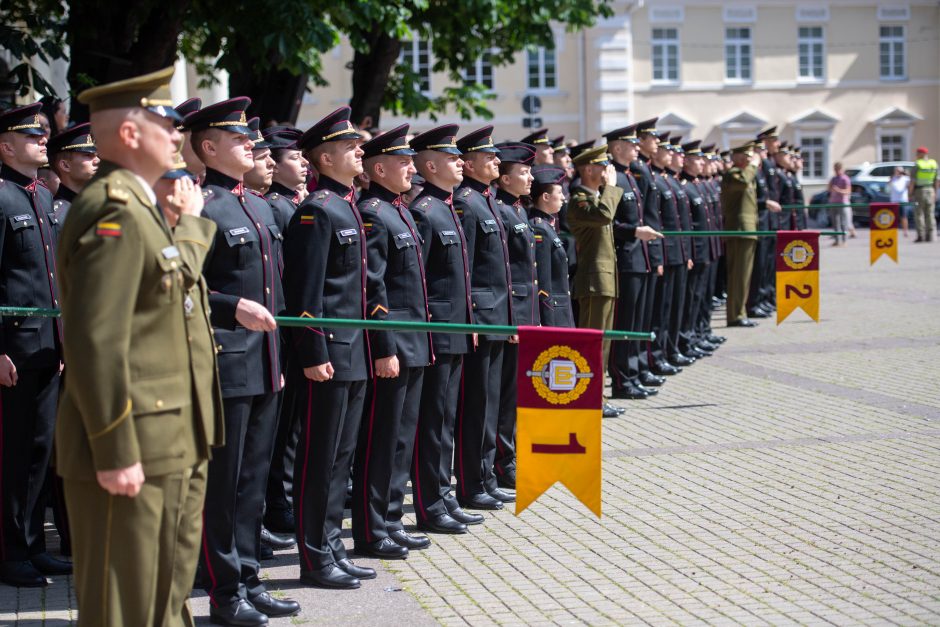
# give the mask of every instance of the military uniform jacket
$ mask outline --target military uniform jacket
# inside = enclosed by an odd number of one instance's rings
[[[677,199],[672,186],[668,180],[663,170],[653,166],[652,168],[654,184],[651,193],[658,196],[663,230],[676,231],[681,230],[680,218],[677,203]],[[684,261],[684,257],[680,237],[665,237],[664,242],[664,265],[669,266],[681,265]]]
[[[284,284],[287,315],[297,317],[366,319],[367,264],[366,240],[361,217],[353,202],[352,190],[322,174],[317,189],[305,198],[292,218],[286,234]],[[290,330],[291,361],[301,368],[316,366],[330,362],[334,369],[334,379],[338,381],[356,381],[369,379],[371,369],[367,336],[361,329],[325,329],[308,327]]]
[[[204,272],[210,292],[209,299],[218,350],[218,361],[223,395],[227,398],[257,395],[279,391],[281,374],[279,332],[252,332],[234,323],[237,302],[243,298],[262,304],[273,315],[279,315],[284,306],[280,270],[283,237],[268,203],[260,196],[245,189],[238,181],[208,168],[204,187],[205,205],[203,216],[216,223],[217,229],[213,244],[205,261]]]
[[[367,314],[369,319],[380,320],[427,322],[429,317],[422,252],[417,240],[417,230],[408,211],[401,207],[401,197],[373,182],[360,198],[358,206],[364,225],[367,243]],[[373,331],[369,333],[372,359],[378,359],[396,355],[402,367],[424,367],[432,361],[430,333],[410,331]]]
[[[643,200],[639,193],[639,189],[633,176],[625,167],[615,162],[614,164],[617,171],[617,186],[625,191],[618,205],[613,224],[615,238],[617,250],[617,263],[619,272],[645,273],[650,271],[648,244],[635,238],[635,231],[637,227],[643,225]]]
[[[53,209],[56,219],[56,229],[57,233],[61,231],[61,227],[67,215],[69,209],[77,194],[63,184],[60,184],[54,198],[53,205]]]
[[[568,279],[568,261],[564,243],[555,231],[553,218],[537,209],[531,209],[529,221],[535,238],[535,252],[538,274],[540,318],[542,326],[561,327],[575,327],[574,323]]]
[[[509,295],[512,284],[505,228],[489,186],[465,176],[462,184],[455,193],[453,199],[455,212],[460,216],[467,246],[467,256],[471,279],[470,288],[474,323],[492,325],[514,325]],[[488,340],[503,341],[506,336],[483,336]]]
[[[431,322],[469,323],[473,320],[470,289],[470,267],[467,255],[467,246],[460,220],[452,205],[452,194],[427,182],[421,194],[411,203],[409,209],[417,229],[422,248],[429,311]],[[449,354],[454,355],[470,352],[471,335],[432,333],[433,351],[435,355]]]
[[[787,172],[792,181],[793,187],[793,203],[801,206],[799,209],[794,209],[796,220],[796,229],[803,230],[807,228],[807,214],[804,207],[805,203],[805,198],[802,184],[795,172]]]
[[[282,233],[286,232],[287,227],[297,208],[297,204],[295,200],[297,196],[296,192],[275,181],[264,195],[264,197],[271,206],[275,221]]]
[[[720,200],[720,184],[717,177],[710,177],[709,179],[702,181],[702,188],[709,205],[709,209],[710,229],[717,230],[723,230],[723,221]],[[721,256],[722,250],[722,246],[721,237],[715,237],[709,238],[711,245],[711,260],[716,261]]]
[[[224,424],[221,390],[216,357],[217,349],[209,313],[208,287],[202,273],[203,266],[217,230],[215,223],[208,219],[182,214],[173,232],[174,239],[191,286],[184,300],[184,309],[192,375],[194,383],[194,413],[198,422],[204,426],[199,445],[204,454],[208,458],[210,448],[220,446],[224,443]]]
[[[539,316],[537,267],[535,257],[535,239],[528,222],[528,217],[522,205],[521,200],[498,189],[496,197],[496,207],[501,213],[503,225],[506,235],[512,283],[511,290],[511,300],[514,324],[521,326],[538,326],[540,322]]]
[[[569,209],[569,219],[576,241],[579,253],[579,268],[575,278],[572,294],[575,299],[593,296],[617,297],[618,291],[618,282],[612,224],[617,205],[623,194],[623,190],[615,185],[606,185],[599,194],[580,186],[572,192]]]
[[[76,198],[62,231],[57,260],[60,276],[62,314],[69,332],[64,345],[64,357],[69,366],[56,420],[56,468],[67,479],[94,480],[96,471],[125,468],[141,461],[146,476],[157,476],[182,470],[209,456],[204,444],[210,441],[211,421],[197,418],[193,404],[194,384],[185,316],[185,300],[194,272],[183,273],[183,262],[172,235],[145,184],[131,172],[108,162],[102,162],[96,175]]]
[[[685,183],[679,178],[679,174],[671,171],[665,174],[666,178],[673,190],[676,201],[676,208],[678,212],[680,230],[684,231],[688,231],[692,230],[691,216],[691,210],[685,188]],[[678,237],[680,248],[682,254],[683,262],[687,261],[691,258],[692,250],[692,246],[691,237],[685,236]]]
[[[683,173],[680,178],[684,184],[683,188],[687,198],[690,213],[691,229],[697,231],[703,231],[712,230],[710,220],[708,203],[705,197],[701,186],[697,179]],[[696,265],[711,262],[710,253],[711,238],[701,237],[693,237],[691,241],[691,258]]]
[[[721,193],[720,200],[722,211],[724,230],[752,231],[757,230],[758,218],[756,181],[757,167],[752,164],[743,169],[734,167],[724,172],[721,183]],[[749,240],[757,237],[748,237]]]
[[[59,304],[57,281],[58,277],[55,260],[57,219],[54,213],[51,193],[41,182],[33,180],[4,165],[0,169],[0,212],[4,221],[0,233],[0,303],[7,306],[22,307],[57,308]],[[4,317],[0,334],[0,354],[8,355],[17,369],[55,367],[61,360],[61,323],[59,319],[35,317]]]
[[[642,155],[630,164],[630,170],[634,177],[643,205],[643,216],[644,224],[658,231],[663,229],[660,208],[660,202],[659,195],[655,193],[654,179],[649,159]],[[648,243],[648,252],[650,267],[654,269],[664,263],[664,244],[662,240],[655,240]]]

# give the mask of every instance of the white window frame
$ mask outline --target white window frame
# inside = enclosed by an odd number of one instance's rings
[[[650,55],[651,73],[651,79],[654,84],[665,84],[674,85],[679,83],[681,79],[681,50],[679,28],[675,26],[657,26],[651,29],[651,51]],[[668,76],[670,56],[675,61],[675,77]],[[656,77],[656,60],[659,56],[661,61],[662,76]],[[666,32],[670,32],[676,36],[670,38],[661,35]],[[657,31],[662,32],[657,37]]]
[[[802,83],[823,83],[826,79],[826,52],[825,39],[826,35],[825,28],[820,25],[798,25],[797,63],[798,67],[798,81]],[[801,60],[805,56],[808,62],[805,68],[808,72],[804,74],[804,67]],[[812,29],[819,29],[819,36],[810,33]],[[818,62],[819,76],[815,72]]]
[[[878,135],[877,150],[876,155],[879,161],[904,161],[909,159],[910,153],[908,143],[908,134],[897,129],[879,131]],[[896,155],[885,156],[884,152],[887,147],[885,140],[889,138],[900,140],[898,152]],[[895,151],[895,145],[890,148]]]
[[[495,74],[491,59],[493,49],[484,51],[474,62],[472,66],[464,69],[462,73],[465,84],[479,84],[483,86],[490,92],[494,91],[495,87]],[[485,85],[484,74],[484,68],[489,67],[489,85]]]
[[[828,178],[831,167],[830,158],[832,136],[830,131],[823,130],[809,130],[797,132],[797,145],[801,146],[804,165],[802,172],[804,184],[824,184],[828,182]],[[815,176],[811,170],[814,160],[814,147],[809,142],[817,139],[821,140],[821,167],[820,176]]]
[[[526,93],[556,93],[559,89],[557,47],[547,48],[543,46],[527,48],[525,59],[526,67]],[[536,86],[532,85],[533,72],[532,55],[536,57]],[[553,68],[551,72],[547,71],[546,63],[549,53],[553,61]],[[548,78],[551,78],[552,85],[548,85]]]
[[[736,26],[725,26],[724,59],[725,65],[724,82],[731,84],[749,84],[753,83],[754,69],[753,38],[753,28],[749,26]],[[729,53],[734,51],[734,76],[730,76],[732,67],[729,63]],[[748,74],[746,78],[742,76],[744,66],[742,61],[746,56],[748,60],[747,68]],[[746,30],[748,34],[747,38],[740,37],[740,32]],[[734,37],[729,36],[732,31],[736,32]]]
[[[432,87],[433,59],[431,45],[429,40],[419,38],[415,33],[410,40],[406,39],[401,42],[402,47],[399,56],[399,63],[406,64],[410,64],[411,69],[420,79],[424,83],[420,91],[425,95],[430,95]],[[427,61],[426,65],[422,66],[420,59],[422,46],[426,49]]]
[[[908,57],[906,36],[907,32],[905,25],[901,24],[879,24],[879,46],[878,51],[879,59],[879,80],[884,81],[902,81],[907,80],[907,71]],[[889,74],[883,73],[882,58],[886,45],[889,58]],[[900,29],[900,35],[884,35],[882,30],[886,28]],[[901,70],[900,74],[895,73],[896,57],[899,53],[901,60]]]

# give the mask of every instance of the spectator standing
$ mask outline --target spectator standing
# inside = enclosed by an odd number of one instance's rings
[[[909,220],[913,211],[909,201],[909,193],[910,179],[905,168],[899,166],[895,168],[893,175],[889,182],[888,188],[890,196],[890,202],[900,204],[900,212],[901,226],[903,230],[903,237],[908,237]]]
[[[851,193],[851,182],[849,178],[844,172],[844,168],[842,162],[837,162],[834,166],[835,175],[829,180],[828,187],[829,197],[828,201],[830,205],[843,205],[830,208],[830,216],[834,231],[843,231],[848,232],[849,236],[854,238],[856,236],[852,219],[852,213],[850,205]],[[844,243],[846,239],[845,235],[834,235],[834,247]]]

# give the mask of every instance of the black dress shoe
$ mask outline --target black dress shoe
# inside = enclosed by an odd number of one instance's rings
[[[305,584],[323,588],[338,589],[356,589],[360,588],[361,584],[359,579],[348,574],[334,562],[318,569],[310,571],[301,571],[300,581]]]
[[[0,563],[0,581],[8,585],[16,587],[45,587],[50,582],[28,561],[7,561]]]
[[[459,521],[449,514],[442,514],[440,515],[417,523],[417,528],[421,530],[433,533],[448,534],[463,534],[468,532],[467,525]],[[482,523],[482,516],[479,516]]]
[[[504,503],[510,503],[515,502],[516,498],[514,494],[505,491],[499,488],[497,488],[489,492],[490,496]]]
[[[299,613],[301,608],[299,603],[291,599],[276,599],[267,591],[249,598],[249,602],[259,611],[269,617],[280,617],[293,616]]]
[[[281,534],[294,535],[296,528],[295,519],[292,511],[288,510],[268,510],[265,514],[263,522],[265,528],[277,534]]]
[[[719,336],[712,334],[706,338],[710,343],[719,345],[724,343],[728,339],[723,336]]]
[[[387,537],[380,540],[369,543],[355,543],[355,550],[357,554],[384,559],[406,559],[409,552],[407,548],[396,543],[393,539]]]
[[[44,575],[53,576],[59,576],[72,574],[73,570],[72,562],[57,559],[46,553],[41,553],[29,559],[35,569]]]
[[[720,345],[709,342],[705,340],[701,340],[693,346],[698,350],[706,352],[713,352],[717,350]]]
[[[485,519],[483,515],[470,513],[466,512],[459,508],[457,508],[449,512],[450,517],[460,523],[467,525],[471,525],[482,524]]]
[[[768,318],[771,314],[767,311],[760,307],[756,307],[748,310],[748,318]]]
[[[503,503],[484,492],[485,493],[476,494],[462,499],[458,498],[458,502],[461,507],[467,509],[490,510],[498,510],[503,508]]]
[[[636,386],[638,390],[647,394],[647,396],[656,396],[660,391],[656,388],[651,387],[647,387],[643,385]]]
[[[711,351],[706,351],[695,348],[690,347],[684,354],[697,360],[703,358],[712,356]]]
[[[743,318],[738,320],[728,322],[727,325],[729,327],[754,327],[758,326],[758,323],[747,318]]]
[[[602,418],[609,418],[620,417],[621,413],[618,408],[608,403],[604,403],[602,410]]]
[[[291,548],[295,546],[296,542],[295,538],[291,536],[277,534],[264,527],[262,527],[260,539],[261,539],[261,543],[269,546],[275,550],[283,550]]]
[[[245,599],[238,598],[226,605],[218,606],[210,605],[210,623],[235,627],[259,627],[268,625],[268,617],[263,613],[257,610],[250,602]]]
[[[617,399],[640,400],[645,399],[650,395],[635,386],[629,386],[624,388],[612,390],[611,398]]]
[[[363,580],[373,579],[377,577],[376,572],[373,568],[359,566],[355,564],[348,558],[337,560],[336,565],[347,574],[358,579]]]
[[[516,483],[516,477],[515,468],[508,470],[501,474],[497,472],[497,483],[498,487],[508,489],[515,489]]]
[[[655,375],[650,372],[644,372],[639,377],[639,383],[646,387],[657,387],[662,385],[666,382],[666,378]]]
[[[690,357],[683,354],[677,354],[668,358],[670,363],[677,367],[687,366],[691,365],[695,363],[695,359]]]
[[[396,530],[389,533],[389,537],[398,544],[410,550],[418,550],[426,548],[431,545],[430,539],[423,535],[409,534],[402,530]]]
[[[673,376],[681,372],[681,369],[666,363],[662,363],[658,364],[651,365],[651,372],[656,375],[661,376]]]

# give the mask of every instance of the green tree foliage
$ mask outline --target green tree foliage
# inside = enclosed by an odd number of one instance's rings
[[[0,48],[6,50],[12,58],[6,83],[9,90],[21,96],[26,95],[31,88],[45,95],[53,94],[53,89],[46,79],[31,63],[32,58],[48,64],[56,60],[66,58],[64,46],[65,27],[59,3],[46,0],[1,0],[0,5]]]

